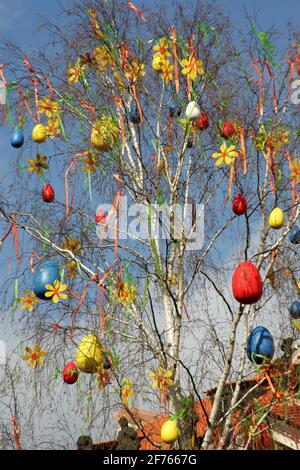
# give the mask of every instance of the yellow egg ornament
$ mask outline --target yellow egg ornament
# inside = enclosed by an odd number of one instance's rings
[[[163,61],[161,57],[154,57],[152,63],[152,67],[155,72],[160,73],[162,72]]]
[[[175,421],[169,420],[167,420],[163,425],[161,429],[161,437],[162,441],[168,444],[174,443],[177,440],[179,436],[179,430],[177,425]]]
[[[269,224],[271,228],[276,229],[280,229],[282,226],[284,222],[284,215],[283,211],[279,208],[274,208],[276,209],[273,209],[269,216]]]
[[[83,338],[78,347],[77,352],[76,359],[76,363],[78,367],[82,372],[91,374],[96,373],[99,366],[103,364],[103,352],[101,343],[98,338],[94,335],[88,335]]]
[[[119,140],[119,132],[118,127],[112,117],[108,115],[104,115],[98,120],[95,123],[92,130],[91,141],[92,145],[103,152],[111,150],[118,144]]]
[[[37,143],[44,143],[46,140],[47,136],[47,132],[45,126],[41,124],[37,124],[34,128],[32,132],[32,136],[33,140]]]

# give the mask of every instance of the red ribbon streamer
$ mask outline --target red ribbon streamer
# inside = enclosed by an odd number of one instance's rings
[[[168,28],[170,29],[173,46],[174,66],[175,87],[177,95],[179,92],[179,85],[180,87],[179,80],[178,65],[177,46],[177,40],[175,32],[174,25],[173,25]]]
[[[16,446],[16,450],[21,450],[20,439],[20,431],[17,425],[16,420],[14,416],[11,417],[11,421],[14,431],[14,437]]]
[[[121,130],[122,144],[122,156],[124,156],[125,152],[125,129],[123,117],[121,113],[122,113],[122,108],[123,100],[116,96],[113,96],[113,98],[115,102],[120,114],[119,121],[120,126]]]
[[[90,140],[90,148],[92,145],[92,135],[94,127],[95,119],[95,108],[92,106],[87,104],[83,101],[80,102],[80,103],[82,107],[86,109],[91,111],[92,117],[92,126]]]
[[[263,112],[263,90],[262,86],[263,82],[263,73],[261,69],[255,64],[260,61],[256,60],[252,63],[252,65],[256,71],[259,76],[259,78],[256,82],[256,83],[259,87],[259,113],[262,118]]]
[[[25,95],[22,90],[20,84],[18,87],[18,91],[21,98],[23,100],[24,104],[27,109],[30,116],[34,123],[37,124],[38,122],[33,113],[28,103]]]
[[[34,258],[38,258],[37,259],[39,262],[40,263],[42,262],[42,258],[34,251],[33,251],[30,258],[30,263],[29,261],[31,271],[34,275],[35,271],[34,266]]]
[[[136,7],[130,2],[128,0],[127,4],[128,8],[132,9],[144,22],[145,20],[145,19],[143,15],[140,10]]]
[[[272,81],[273,87],[273,96],[274,108],[276,114],[278,111],[278,105],[276,93],[276,87],[275,78],[270,66],[267,60],[265,60],[264,63],[266,67]]]

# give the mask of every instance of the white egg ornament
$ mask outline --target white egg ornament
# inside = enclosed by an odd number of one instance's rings
[[[199,105],[195,101],[191,101],[187,106],[186,111],[186,117],[190,120],[194,120],[198,119],[201,114],[201,113]]]

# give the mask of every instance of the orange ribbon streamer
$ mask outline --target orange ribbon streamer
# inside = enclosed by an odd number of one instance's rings
[[[30,258],[30,262],[29,262],[31,271],[34,275],[35,272],[34,265],[34,258],[38,258],[37,259],[40,263],[42,262],[42,258],[34,251],[33,251]]]
[[[231,164],[229,180],[228,191],[227,197],[226,201],[228,202],[230,199],[232,183],[233,181],[235,170],[234,159]]]
[[[26,108],[27,109],[30,116],[34,123],[37,124],[38,122],[33,113],[28,103],[25,95],[22,90],[20,84],[18,87],[18,91],[20,96],[23,101]]]
[[[263,115],[263,90],[262,86],[263,80],[263,73],[261,69],[255,64],[260,61],[256,60],[252,63],[252,65],[256,71],[259,76],[259,78],[256,82],[256,83],[259,87],[259,113],[262,118]]]
[[[19,250],[19,242],[18,231],[17,227],[15,223],[13,223],[12,226],[12,234],[14,242],[16,253],[17,261],[19,266],[21,264],[21,260]],[[15,222],[16,220],[16,214],[13,214],[12,217]]]
[[[134,97],[135,100],[139,111],[140,119],[140,125],[142,125],[143,119],[143,115],[141,106],[138,98],[137,95],[135,84],[136,83],[132,82],[132,89]]]
[[[273,196],[275,194],[274,175],[274,165],[276,149],[274,149],[271,155],[271,150],[269,146],[267,149],[267,162],[270,174],[270,188]]]
[[[295,177],[292,177],[291,180],[291,188],[292,206],[292,216],[294,216],[295,212],[295,200],[296,184]],[[290,170],[292,171],[293,167],[293,165],[291,157],[288,151],[284,153],[285,154],[288,160]]]
[[[90,148],[92,145],[92,135],[94,127],[95,119],[95,108],[92,106],[87,104],[83,101],[80,102],[80,103],[82,107],[86,109],[91,111],[92,117],[92,126],[90,140]]]
[[[193,59],[196,55],[195,49],[193,43],[193,35],[191,34],[189,38],[189,48],[190,52],[189,63],[191,63]],[[187,74],[187,79],[188,95],[188,99],[191,100],[191,87],[192,89],[191,80],[189,74]]]
[[[169,27],[169,29],[171,33],[171,37],[173,45],[174,66],[175,86],[176,92],[178,95],[180,86],[179,81],[178,64],[177,45],[177,40],[174,28],[174,25],[173,25]]]
[[[240,137],[241,155],[243,163],[243,166],[244,176],[247,172],[247,165],[246,154],[245,137],[244,132],[244,128],[242,125],[239,129],[240,133]]]
[[[103,40],[104,38],[103,34],[100,29],[96,14],[94,10],[91,10],[91,18],[92,26],[93,30],[100,40]]]
[[[275,77],[267,60],[265,60],[264,63],[266,67],[272,81],[273,87],[273,96],[274,108],[276,114],[278,111],[278,105],[276,92],[276,88]]]
[[[298,47],[297,43],[294,43],[291,48],[287,56],[287,60],[289,64],[290,72],[289,80],[290,96],[291,102],[292,100],[293,88],[292,86],[294,77],[295,67],[296,65],[296,70],[300,78],[300,63],[299,58]],[[295,52],[294,56],[292,59],[292,55],[295,50]]]
[[[132,4],[132,3],[128,1],[127,4],[128,8],[132,9],[144,22],[145,20],[145,18],[139,9]]]
[[[21,450],[20,439],[20,431],[17,425],[16,420],[14,416],[11,417],[11,421],[14,431],[14,437],[16,445],[16,450]]]

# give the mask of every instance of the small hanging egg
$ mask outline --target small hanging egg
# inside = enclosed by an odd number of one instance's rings
[[[201,112],[200,109],[199,105],[195,101],[191,101],[187,106],[186,110],[186,114],[187,118],[191,120],[195,120],[200,117]]]
[[[234,124],[230,121],[224,121],[221,123],[220,130],[220,135],[225,139],[227,139],[233,136],[235,132],[235,128]]]
[[[40,299],[46,301],[52,300],[51,298],[44,296],[47,291],[46,285],[49,284],[53,286],[56,280],[61,281],[61,277],[59,267],[55,264],[49,261],[46,261],[40,265],[35,274],[33,280],[33,291],[36,296]]]
[[[66,364],[63,371],[63,379],[65,383],[69,384],[73,384],[77,382],[79,373],[78,369],[75,363],[71,361]]]
[[[272,359],[275,350],[274,345],[274,341],[272,336],[268,329],[262,326],[258,326],[251,332],[248,338],[247,343],[247,353],[248,359],[258,365],[263,363],[264,358]]]
[[[198,118],[195,122],[195,127],[200,130],[206,130],[209,126],[209,118],[207,114],[203,112],[201,112],[199,117]]]
[[[47,185],[46,183],[42,189],[42,198],[44,202],[49,203],[53,202],[55,198],[55,194],[53,189],[51,185],[48,183]]]
[[[232,210],[234,213],[234,214],[239,216],[244,214],[247,210],[247,202],[243,195],[239,194],[233,199],[232,206]]]
[[[178,439],[179,435],[179,430],[177,424],[172,420],[167,420],[163,425],[161,429],[161,438],[163,442],[168,443],[173,443]]]
[[[136,103],[133,103],[130,110],[129,117],[130,121],[135,124],[139,124],[140,122],[140,115],[138,107]]]
[[[300,242],[300,227],[296,225],[291,229],[291,230],[289,234],[289,239],[292,244],[299,244]]]
[[[273,209],[269,216],[269,224],[271,228],[276,229],[280,229],[282,226],[284,222],[284,214],[281,208],[276,208],[274,209]]]
[[[300,317],[300,302],[298,300],[294,300],[296,301],[293,301],[289,309],[289,312],[292,318],[295,319],[299,319]]]
[[[32,136],[33,140],[37,143],[43,143],[46,141],[47,135],[46,127],[41,124],[37,124],[34,128],[32,132]]]
[[[24,142],[24,137],[23,130],[19,127],[20,128],[15,128],[11,136],[11,145],[15,148],[20,148],[23,146]]]
[[[158,57],[154,57],[152,63],[152,67],[155,72],[160,73],[162,72],[162,67],[164,63],[161,57],[157,56]]]

